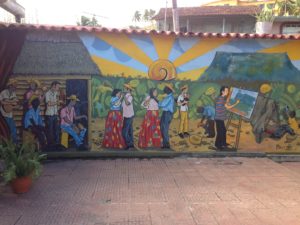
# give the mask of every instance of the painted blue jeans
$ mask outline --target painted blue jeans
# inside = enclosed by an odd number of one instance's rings
[[[122,135],[125,141],[126,145],[126,146],[131,147],[132,147],[134,143],[133,136],[133,117],[129,118],[125,118],[124,116],[123,121]]]
[[[161,118],[160,125],[163,141],[163,145],[164,147],[168,147],[170,146],[169,139],[169,127],[173,117],[173,113],[172,113],[168,111],[163,111]]]
[[[73,130],[72,126],[68,125],[61,125],[61,129],[62,129],[66,132],[72,136],[75,141],[77,147],[81,145],[82,144],[84,143],[82,142],[86,133],[87,129],[82,129],[79,134],[79,135]]]
[[[15,122],[13,119],[14,118],[4,117],[6,122],[8,126],[10,131],[10,135],[12,139],[13,142],[16,143],[17,143],[17,132]]]
[[[49,116],[46,115],[46,124],[48,140],[48,143],[52,144],[56,143],[55,144],[59,143],[59,128],[58,117],[57,115]]]

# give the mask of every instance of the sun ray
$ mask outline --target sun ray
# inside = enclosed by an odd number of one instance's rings
[[[181,80],[185,80],[187,79],[193,81],[198,80],[208,67],[207,66],[205,67],[200,68],[192,70],[191,70],[177,74],[177,79]]]
[[[105,76],[118,75],[116,76],[127,77],[133,77],[148,78],[148,74],[142,71],[140,71],[130,67],[128,67],[124,65],[101,58],[95,55],[92,55],[91,57],[92,59],[98,67],[103,75]]]
[[[293,40],[288,42],[287,42],[273,47],[264,49],[258,52],[267,53],[282,53],[286,52],[291,60],[300,60],[300,42],[298,41]]]
[[[186,63],[191,60],[200,56],[224,44],[231,40],[232,39],[226,38],[206,38],[208,39],[201,40],[196,44],[189,50],[176,59],[173,63],[177,67]]]
[[[152,59],[131,40],[126,34],[114,33],[103,33],[105,32],[96,35],[96,36],[101,39],[113,46],[134,59],[142,63],[147,66],[148,66],[152,63]]]
[[[152,41],[156,49],[158,55],[160,59],[168,59],[169,57],[170,52],[173,46],[175,40],[175,36],[173,35],[164,35],[151,34]]]

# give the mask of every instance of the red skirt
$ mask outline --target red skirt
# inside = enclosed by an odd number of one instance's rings
[[[125,148],[125,142],[123,138],[122,133],[123,119],[121,111],[111,110],[108,114],[105,125],[105,132],[102,147],[107,148]]]
[[[138,145],[140,148],[153,147],[161,147],[162,139],[160,127],[159,111],[152,111],[148,110],[146,114],[142,123],[141,128],[139,135],[139,138]]]

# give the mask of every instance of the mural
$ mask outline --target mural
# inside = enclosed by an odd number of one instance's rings
[[[239,141],[238,151],[297,151],[300,141],[297,137],[298,128],[297,119],[300,115],[299,105],[300,79],[300,53],[295,49],[300,47],[299,41],[251,39],[251,40],[218,38],[205,39],[150,35],[88,34],[83,34],[79,36],[101,72],[102,76],[93,77],[92,83],[93,149],[97,150],[109,149],[102,145],[103,137],[106,130],[104,126],[107,116],[111,110],[111,95],[115,89],[124,90],[124,84],[129,84],[132,88],[131,92],[134,115],[132,123],[133,135],[135,149],[154,149],[170,147],[173,151],[201,151],[233,149]],[[227,114],[234,113],[230,122],[238,121],[242,115],[242,121],[237,140],[237,134],[234,128],[228,124],[228,117],[223,119],[216,104],[220,95],[220,88],[225,85],[232,89],[226,97],[224,105]],[[173,101],[171,105],[170,115],[166,120],[166,110],[165,106],[160,106],[170,94],[164,90],[170,86]],[[291,130],[291,119],[288,114],[294,115],[294,134]],[[144,107],[147,100],[152,102],[151,107]],[[277,128],[270,129],[271,124],[277,124]],[[168,136],[169,140],[164,143],[164,135]],[[158,94],[150,97],[153,90]],[[121,119],[122,107],[120,107],[120,116],[117,120]],[[168,133],[164,132],[165,127],[169,128]],[[164,126],[161,120],[168,121]],[[269,104],[264,104],[266,98]],[[119,127],[125,126],[120,123]],[[289,111],[285,110],[288,106]],[[265,115],[266,110],[269,114]]]
[[[102,32],[97,34],[89,33],[77,33],[68,44],[70,34],[58,40],[53,35],[49,41],[46,34],[39,38],[32,34],[28,35],[29,40],[25,42],[14,69],[14,77],[20,82],[24,82],[22,71],[26,71],[26,75],[34,76],[39,83],[47,83],[47,88],[37,84],[38,88],[31,86],[33,94],[20,102],[20,98],[25,92],[12,80],[0,94],[1,112],[10,128],[12,136],[17,141],[20,132],[29,133],[43,146],[47,146],[51,143],[86,151],[86,145],[90,143],[91,151],[135,151],[157,150],[197,152],[219,150],[257,151],[272,152],[291,152],[300,151],[299,125],[300,109],[300,41],[277,39],[244,39],[181,37],[173,35],[143,34],[131,34]],[[7,104],[18,105],[24,110],[12,115],[3,110]],[[48,80],[54,74],[59,75],[60,87],[56,90]],[[61,62],[57,61],[56,55],[63,55]],[[52,88],[55,96],[46,96]],[[46,57],[42,50],[46,49],[50,54]],[[38,62],[36,69],[31,63],[37,60]],[[26,127],[24,121],[28,111]],[[47,65],[44,73],[42,65]],[[40,128],[35,131],[34,125]],[[71,54],[74,49],[77,54]],[[233,125],[238,124],[237,130]]]

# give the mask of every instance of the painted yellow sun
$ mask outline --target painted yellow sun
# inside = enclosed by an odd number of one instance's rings
[[[176,78],[176,69],[172,62],[171,62],[168,60],[162,59],[161,59],[154,61],[149,67],[148,74],[149,78],[153,80],[171,80],[175,78]]]

